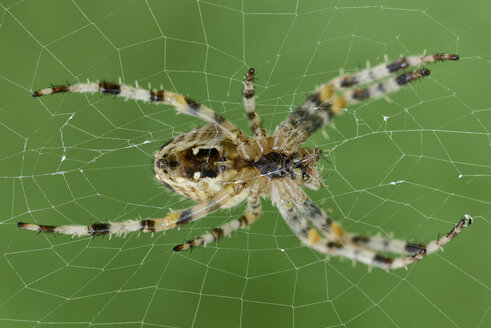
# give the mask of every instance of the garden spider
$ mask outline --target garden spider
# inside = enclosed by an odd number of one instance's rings
[[[377,237],[369,237],[347,232],[327,215],[325,211],[312,202],[302,188],[319,189],[322,179],[316,166],[323,152],[318,148],[299,148],[310,136],[326,125],[333,116],[341,113],[347,106],[371,98],[380,97],[418,79],[429,75],[429,70],[423,68],[405,72],[396,76],[396,72],[427,63],[448,60],[458,60],[458,56],[449,54],[428,55],[405,57],[348,75],[342,75],[319,87],[278,127],[272,135],[268,136],[255,109],[254,92],[254,68],[248,71],[243,91],[243,100],[250,128],[255,135],[251,140],[229,121],[209,108],[185,96],[162,90],[148,90],[130,86],[105,82],[55,86],[34,92],[33,97],[65,92],[110,94],[134,100],[171,105],[179,112],[200,118],[209,124],[179,136],[165,144],[155,155],[154,168],[157,179],[172,190],[198,203],[194,206],[173,212],[160,219],[131,220],[109,223],[96,223],[88,226],[74,225],[52,226],[18,222],[18,226],[27,230],[64,234],[97,236],[107,234],[123,234],[134,231],[152,232],[168,230],[197,220],[221,208],[230,208],[247,199],[246,214],[194,239],[174,247],[174,251],[178,252],[217,240],[237,230],[245,228],[257,220],[261,212],[261,197],[269,197],[291,229],[304,244],[324,254],[349,258],[373,266],[388,270],[404,267],[436,251],[451,240],[466,226],[472,224],[472,218],[466,214],[452,230],[444,236],[425,245]],[[399,254],[395,259],[377,252]],[[361,88],[351,88],[358,85],[368,85]]]

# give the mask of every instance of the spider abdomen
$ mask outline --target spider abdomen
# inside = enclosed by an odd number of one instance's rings
[[[224,184],[236,175],[237,171],[230,167],[224,165],[224,161],[228,160],[233,162],[237,157],[233,155],[235,151],[229,139],[214,126],[208,125],[196,129],[181,135],[167,143],[155,154],[154,165],[157,180],[170,187],[176,192],[197,202],[203,202],[212,198],[218,191],[222,189]]]

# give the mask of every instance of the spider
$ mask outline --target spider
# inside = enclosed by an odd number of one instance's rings
[[[466,214],[451,231],[442,237],[425,245],[390,239],[377,236],[370,237],[346,231],[309,198],[302,188],[317,190],[321,184],[321,176],[316,166],[323,154],[320,148],[301,148],[302,144],[314,133],[322,128],[335,116],[342,113],[346,107],[364,100],[383,96],[430,74],[428,69],[405,70],[408,68],[434,62],[459,59],[457,55],[447,54],[427,55],[405,57],[351,74],[339,76],[320,86],[276,128],[272,135],[268,136],[256,111],[254,96],[254,68],[249,68],[242,93],[249,126],[254,136],[251,140],[231,122],[211,109],[185,96],[164,90],[150,90],[107,82],[85,83],[51,87],[34,92],[33,97],[65,92],[80,93],[98,93],[158,104],[170,104],[179,112],[200,118],[209,124],[179,136],[163,145],[155,154],[154,167],[156,179],[172,190],[198,203],[188,208],[172,212],[163,218],[106,223],[96,223],[87,226],[77,225],[56,226],[32,224],[19,222],[18,226],[26,230],[83,236],[118,235],[134,231],[153,232],[169,230],[198,220],[219,209],[233,207],[247,199],[247,209],[243,215],[196,238],[174,247],[173,251],[178,252],[215,241],[237,230],[246,228],[257,220],[261,212],[261,197],[269,197],[291,229],[305,245],[327,255],[344,257],[372,266],[388,270],[404,267],[437,250],[449,242],[465,227],[472,223],[472,218]],[[384,253],[399,255],[391,258]]]

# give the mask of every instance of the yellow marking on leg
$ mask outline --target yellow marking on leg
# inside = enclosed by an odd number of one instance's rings
[[[332,222],[330,226],[331,231],[340,239],[338,240],[342,240],[344,236],[345,232],[343,228],[337,223],[336,222]]]
[[[320,99],[323,102],[325,102],[331,99],[334,94],[334,89],[333,85],[329,84],[321,86]]]
[[[187,103],[184,96],[179,94],[177,94],[170,92],[166,92],[165,95],[165,99],[168,103],[172,105],[180,112],[185,112],[187,107]]]
[[[346,108],[347,104],[346,99],[345,100],[344,96],[340,96],[335,99],[333,104],[332,107],[332,112],[337,115],[337,114],[341,113],[344,108]]]
[[[308,240],[311,245],[314,245],[318,243],[321,238],[320,234],[314,229],[310,229],[308,232]]]
[[[252,212],[249,211],[245,213],[245,215],[249,223],[249,224],[253,221],[259,216],[257,215]]]
[[[176,222],[178,221],[180,214],[179,212],[173,212],[165,217],[162,222],[162,227],[164,227],[167,229],[171,229],[176,227]]]

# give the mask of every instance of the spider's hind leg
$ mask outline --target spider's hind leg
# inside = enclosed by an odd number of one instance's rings
[[[217,241],[223,237],[230,235],[234,231],[245,228],[255,222],[261,213],[261,203],[260,198],[249,198],[248,202],[248,206],[245,214],[238,218],[208,232],[194,239],[190,240],[185,243],[176,246],[172,249],[176,252],[179,252],[188,249],[207,244],[214,241]]]
[[[238,202],[245,197],[240,193],[244,190],[244,185],[236,185],[230,184],[225,187],[212,198],[206,202],[200,203],[189,208],[172,212],[163,218],[136,220],[128,220],[120,222],[106,223],[98,223],[90,225],[70,225],[54,226],[42,225],[19,222],[18,227],[25,230],[35,231],[39,232],[63,234],[77,236],[99,236],[107,234],[125,235],[129,232],[139,231],[146,232],[155,232],[169,230],[197,220],[222,207],[226,207],[229,202]]]
[[[210,108],[201,104],[186,96],[165,90],[159,90],[153,89],[149,90],[116,83],[104,82],[89,82],[69,85],[56,86],[39,90],[33,93],[34,98],[52,94],[69,92],[70,93],[99,93],[105,95],[111,95],[124,98],[128,100],[142,101],[148,103],[172,105],[178,112],[199,118],[218,127],[234,141],[246,141],[247,139],[240,130],[235,127],[231,122]]]

